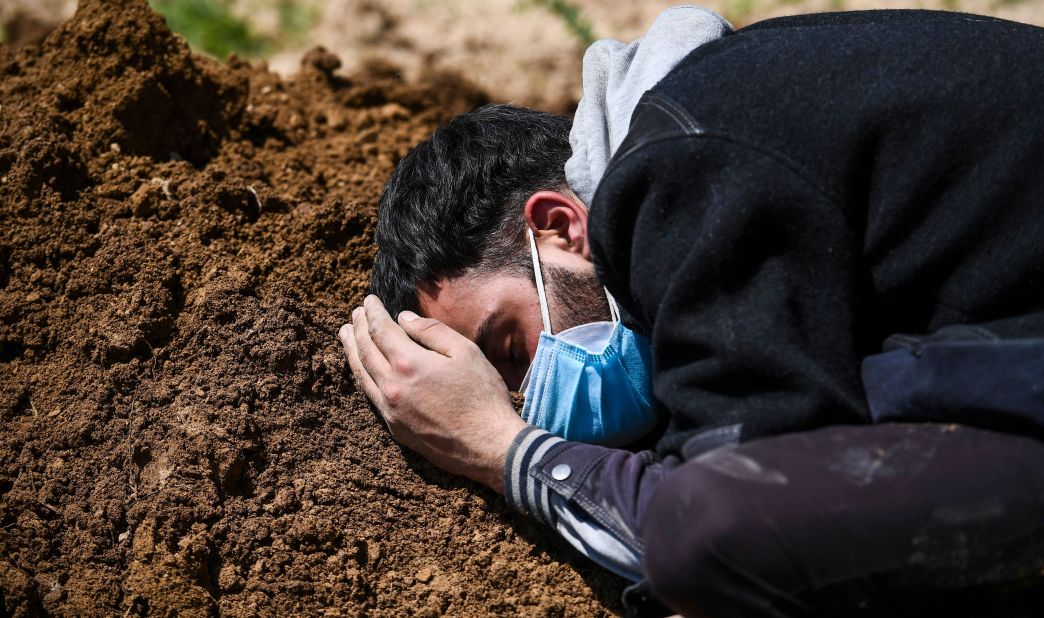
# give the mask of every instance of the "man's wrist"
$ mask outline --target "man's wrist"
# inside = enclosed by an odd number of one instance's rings
[[[488,464],[484,466],[484,478],[479,480],[501,494],[504,494],[504,471],[508,454],[517,436],[529,426],[513,412],[511,420],[503,424],[494,435],[486,438],[490,447],[491,456]]]
[[[509,504],[541,521],[547,522],[550,516],[548,502],[547,487],[529,474],[531,467],[538,464],[557,446],[566,443],[566,441],[541,429],[527,425],[514,438],[507,452],[503,470],[503,492]]]

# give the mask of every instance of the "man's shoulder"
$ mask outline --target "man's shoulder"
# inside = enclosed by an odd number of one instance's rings
[[[778,89],[790,85],[805,89],[832,88],[844,82],[856,84],[865,89],[887,80],[903,80],[923,70],[944,71],[948,69],[977,72],[977,61],[989,50],[1040,49],[1044,28],[985,16],[941,11],[913,10],[874,10],[789,16],[758,22],[696,49],[653,89],[681,100],[697,91],[704,101],[728,96],[736,89],[746,95],[759,92],[775,97]]]
[[[777,31],[787,29],[870,27],[882,26],[891,27],[900,27],[939,23],[944,24],[956,21],[983,20],[995,22],[1016,23],[993,17],[948,11],[916,9],[877,9],[870,10],[827,12],[785,16],[767,19],[742,27],[734,32],[747,34],[766,31]]]
[[[987,17],[938,11],[892,10],[796,16],[760,22],[696,49],[646,95],[635,109],[627,136],[611,166],[618,173],[623,156],[668,134],[728,138],[733,144],[775,154],[791,162],[832,192],[843,192],[843,183],[885,144],[892,149],[889,156],[898,164],[911,157],[902,148],[922,145],[920,136],[982,144],[998,139],[995,125],[1005,120],[995,110],[1038,110],[1044,90],[1044,28]],[[938,147],[914,162],[924,167],[955,153]],[[1035,131],[1041,121],[1029,120]]]

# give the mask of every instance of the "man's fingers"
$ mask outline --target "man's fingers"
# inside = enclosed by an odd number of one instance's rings
[[[354,337],[354,344],[362,366],[378,387],[383,391],[383,384],[390,371],[390,367],[387,360],[373,342],[369,333],[369,327],[365,312],[360,306],[354,310],[352,316],[352,326]]]
[[[457,356],[466,350],[471,341],[440,321],[429,318],[422,318],[412,311],[402,311],[399,315],[399,324],[408,336],[430,350],[449,357]]]
[[[428,351],[420,346],[404,332],[400,325],[393,321],[382,303],[376,296],[370,295],[364,300],[364,308],[370,336],[373,342],[387,360],[393,370],[400,373],[409,373],[411,366],[423,361]]]
[[[340,328],[338,336],[341,341],[351,369],[356,380],[357,387],[369,398],[376,403],[380,401],[381,392],[362,364],[356,348],[353,326],[349,324],[345,324]]]

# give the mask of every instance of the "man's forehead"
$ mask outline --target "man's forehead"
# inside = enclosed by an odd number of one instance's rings
[[[418,286],[418,303],[421,315],[442,321],[464,336],[474,339],[479,321],[495,309],[494,303],[495,299],[481,289],[470,277],[461,276],[452,278],[445,278]]]
[[[430,314],[431,311],[441,311],[458,304],[462,297],[466,298],[468,290],[472,287],[464,277],[457,277],[453,278],[443,278],[431,282],[423,283],[418,286],[418,303],[422,312],[427,317],[436,317]]]
[[[418,301],[420,312],[425,316],[440,320],[470,339],[475,340],[482,325],[489,323],[489,318],[513,305],[514,298],[520,294],[528,294],[525,278],[509,275],[486,274],[481,276],[467,275],[441,279],[418,287]]]

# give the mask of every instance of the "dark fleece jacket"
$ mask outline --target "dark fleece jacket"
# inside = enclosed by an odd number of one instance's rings
[[[631,129],[596,192],[589,231],[597,272],[654,346],[655,394],[671,412],[671,426],[660,446],[661,455],[674,451],[697,431],[741,423],[743,439],[868,419],[859,372],[862,357],[879,351],[889,333],[926,333],[950,324],[1004,321],[1044,310],[1044,29],[980,16],[918,11],[877,11],[792,17],[763,22],[697,49],[643,99],[633,115]]]

